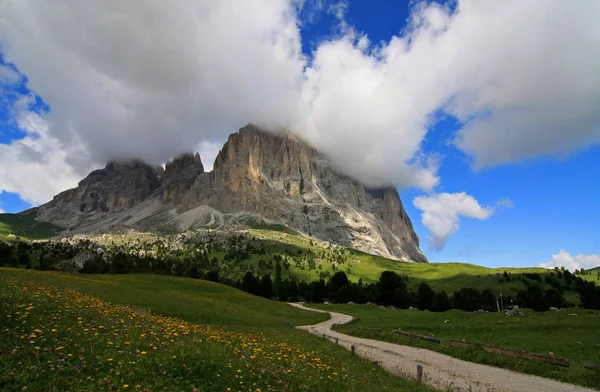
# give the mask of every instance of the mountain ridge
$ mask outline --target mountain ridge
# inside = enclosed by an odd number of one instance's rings
[[[319,239],[397,260],[427,262],[427,258],[419,248],[419,241],[395,187],[368,188],[347,176],[337,173],[326,158],[315,149],[289,131],[279,134],[268,133],[250,124],[231,134],[215,159],[213,170],[206,172],[199,154],[183,153],[167,163],[164,169],[136,160],[109,163],[105,168],[93,171],[74,188],[60,193],[49,202],[35,209],[37,219],[65,228],[64,235],[125,228],[153,231],[180,231],[200,229],[223,229],[260,223],[281,223],[297,231]]]

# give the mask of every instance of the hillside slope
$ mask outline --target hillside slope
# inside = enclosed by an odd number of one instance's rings
[[[50,223],[36,220],[35,217],[35,211],[30,210],[24,213],[18,214],[12,214],[6,213],[0,214],[0,238],[12,235],[27,239],[41,239],[50,238],[56,235],[60,230],[60,228]]]
[[[218,274],[218,279],[234,284],[243,280],[247,271],[259,278],[269,274],[274,282],[279,271],[282,279],[291,279],[300,282],[328,281],[336,272],[344,272],[352,283],[361,281],[365,285],[377,282],[384,271],[391,271],[405,277],[409,289],[415,291],[421,282],[426,282],[436,291],[444,290],[450,295],[466,286],[482,291],[489,288],[496,297],[502,294],[507,301],[516,297],[518,291],[539,279],[542,287],[545,291],[557,283],[549,276],[554,272],[541,268],[493,268],[461,263],[400,263],[394,260],[319,241],[289,231],[288,227],[272,225],[258,229],[240,230],[227,233],[216,231],[199,231],[168,235],[157,235],[149,233],[135,233],[84,235],[32,243],[28,246],[29,260],[35,269],[43,262],[45,268],[61,268],[52,265],[65,262],[69,265],[88,258],[91,253],[97,260],[118,261],[118,265],[100,267],[103,262],[96,263],[95,272],[115,271],[119,273],[134,272],[151,272],[161,274],[207,277],[212,272]],[[565,289],[566,300],[574,304],[579,304],[579,296],[575,292]],[[594,274],[579,276],[586,280],[598,281]],[[18,254],[16,247],[12,254],[15,258]]]

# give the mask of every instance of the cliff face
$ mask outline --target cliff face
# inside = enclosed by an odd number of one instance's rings
[[[194,155],[187,153],[179,156],[166,164],[164,174],[162,178],[162,200],[168,202],[178,204],[192,185],[197,177],[205,171],[198,152]]]
[[[281,223],[313,237],[387,257],[409,261],[428,262],[419,248],[419,242],[395,188],[369,189],[348,177],[335,173],[326,158],[313,148],[289,132],[278,135],[264,132],[250,124],[230,136],[215,160],[213,170],[205,173],[199,155],[185,154],[167,163],[164,172],[140,162],[111,163],[105,169],[94,171],[75,188],[57,195],[54,200],[38,209],[38,218],[66,227],[82,230],[96,230],[106,225],[142,227],[147,230],[167,224],[182,229],[219,226],[235,223],[245,224],[242,215],[271,222]]]
[[[50,222],[66,228],[77,226],[79,222],[87,217],[93,218],[100,214],[114,214],[126,211],[142,202],[152,195],[161,185],[162,168],[156,168],[139,161],[134,160],[123,162],[110,162],[105,168],[93,171],[86,178],[79,182],[78,187],[61,193],[53,198],[50,202],[41,206],[37,210],[37,219]]]
[[[284,223],[290,227],[320,239],[393,258],[423,262],[428,261],[419,248],[419,242],[395,188],[368,189],[349,178],[335,173],[327,160],[314,149],[292,134],[275,135],[264,132],[252,126],[247,126],[238,133],[232,134],[215,160],[213,171],[198,176],[194,184],[186,194],[178,208],[182,212],[205,204],[221,212],[232,213],[244,211],[255,213],[270,220]]]

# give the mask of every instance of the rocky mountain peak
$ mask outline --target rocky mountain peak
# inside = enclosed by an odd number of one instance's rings
[[[277,134],[268,133],[252,125],[248,125],[230,136],[215,160],[214,170],[198,177],[193,185],[183,198],[177,210],[183,213],[203,204],[223,213],[253,213],[274,222],[279,222],[314,237],[393,258],[423,262],[427,260],[419,248],[419,242],[395,188],[369,189],[348,177],[335,172],[326,158],[298,137],[288,132]]]
[[[166,164],[164,173],[162,177],[162,200],[176,204],[179,203],[184,195],[194,182],[196,178],[204,172],[204,168],[199,154],[185,153],[178,156]]]
[[[344,175],[337,173],[326,157],[291,132],[270,133],[250,124],[231,134],[216,158],[212,172],[205,172],[199,155],[188,153],[180,155],[166,164],[164,171],[139,161],[111,162],[104,168],[93,172],[80,182],[77,188],[63,192],[38,210],[38,218],[78,232],[101,230],[107,227],[131,227],[146,230],[184,230],[204,228],[214,229],[252,225],[257,222],[278,223],[319,239],[400,260],[426,262],[426,258],[419,248],[419,240],[405,211],[396,189],[392,187],[371,189]]]

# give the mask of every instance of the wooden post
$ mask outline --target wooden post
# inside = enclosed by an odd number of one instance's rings
[[[323,339],[326,339],[326,334],[323,334]]]
[[[351,349],[352,355],[355,355],[355,346],[353,345],[352,344]]]
[[[339,340],[336,336],[335,341],[337,346],[339,344]]]
[[[421,364],[417,364],[417,380],[420,384],[422,382],[423,370],[423,365]]]

